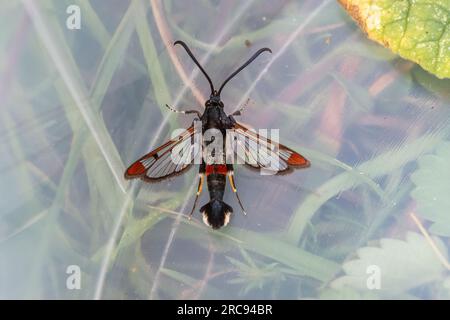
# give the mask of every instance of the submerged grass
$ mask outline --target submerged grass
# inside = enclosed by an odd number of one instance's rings
[[[5,53],[6,60],[13,62],[9,76],[3,64],[0,83],[10,85],[1,100],[0,123],[2,127],[1,150],[7,156],[0,163],[10,182],[1,181],[0,186],[10,200],[2,202],[0,252],[7,257],[8,264],[0,266],[0,273],[10,275],[11,280],[0,278],[10,293],[0,292],[3,297],[52,298],[228,298],[238,295],[245,298],[287,298],[318,297],[341,270],[342,263],[370,240],[386,237],[386,230],[396,228],[399,236],[406,230],[399,222],[413,203],[408,194],[414,186],[405,181],[413,170],[417,158],[448,138],[448,96],[441,95],[441,84],[421,86],[387,54],[372,54],[373,44],[366,42],[351,22],[346,23],[338,6],[330,1],[305,1],[286,4],[271,2],[230,5],[230,1],[208,2],[167,1],[156,6],[154,1],[133,0],[111,8],[105,2],[69,1],[24,1],[0,5],[4,14],[30,17],[23,25],[15,24],[1,37],[0,48],[16,48]],[[311,168],[288,177],[252,181],[239,180],[239,188],[252,212],[245,220],[236,213],[231,226],[218,232],[209,230],[198,221],[188,221],[178,210],[189,206],[192,172],[170,184],[142,188],[138,183],[129,184],[122,177],[124,168],[134,159],[169,136],[180,124],[176,117],[167,114],[163,104],[178,100],[195,101],[191,93],[183,94],[192,83],[182,83],[164,45],[167,40],[154,20],[155,8],[167,19],[169,28],[164,34],[187,41],[195,53],[204,52],[204,63],[215,79],[223,78],[241,57],[261,46],[270,46],[275,52],[271,60],[254,64],[230,89],[230,104],[239,105],[249,97],[252,101],[242,121],[271,127],[280,125],[282,141],[305,154],[313,162]],[[83,272],[83,290],[70,291],[65,288],[66,266],[78,264]],[[68,4],[80,5],[82,15],[82,31],[70,31],[65,28],[65,9]],[[421,103],[407,103],[398,92],[407,94],[433,108],[425,110]],[[333,291],[333,295],[349,296],[348,289]],[[218,12],[227,25],[215,20]],[[402,294],[414,297],[414,291]]]

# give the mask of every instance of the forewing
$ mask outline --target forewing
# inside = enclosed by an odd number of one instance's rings
[[[198,151],[194,142],[194,127],[193,125],[186,130],[186,131],[145,155],[130,166],[125,173],[125,178],[128,179],[140,178],[149,182],[153,182],[183,173],[192,163]]]
[[[238,158],[238,161],[243,162],[248,166],[255,169],[263,169],[278,174],[284,173],[294,168],[304,168],[309,166],[310,162],[303,156],[291,149],[279,143],[273,141],[263,136],[239,123],[236,123],[232,130],[235,152]]]

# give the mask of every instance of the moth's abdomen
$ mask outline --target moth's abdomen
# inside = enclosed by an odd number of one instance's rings
[[[222,201],[225,189],[227,170],[227,166],[222,164],[214,164],[212,165],[206,165],[205,172],[207,179],[208,188],[211,200],[200,209],[202,213],[204,223],[213,228],[217,229],[225,225],[229,222],[231,214],[233,211],[232,207]]]
[[[202,213],[204,223],[214,229],[218,229],[222,227],[227,225],[230,219],[231,214],[233,211],[232,207],[227,204],[221,200],[217,199],[213,199],[203,206],[200,210]]]
[[[226,180],[226,165],[206,165],[206,171],[207,183],[210,196],[211,199],[218,199],[222,201],[225,188]]]
[[[208,176],[211,174],[217,174],[226,175],[227,173],[227,166],[223,164],[215,164],[213,165],[207,165],[205,170],[206,175]]]

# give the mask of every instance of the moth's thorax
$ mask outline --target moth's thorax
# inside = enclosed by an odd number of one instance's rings
[[[215,128],[220,129],[224,129],[227,127],[228,117],[224,111],[223,107],[217,104],[212,104],[207,106],[205,111],[202,117],[202,120],[204,129]]]

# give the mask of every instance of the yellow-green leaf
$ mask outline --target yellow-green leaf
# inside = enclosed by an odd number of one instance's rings
[[[420,65],[426,70],[441,78],[450,78],[450,0],[338,0],[341,4],[358,23],[361,28],[366,32],[369,38],[382,44],[406,59],[412,60]]]
[[[405,241],[397,239],[388,238],[384,238],[379,241],[379,246],[374,247],[370,246],[361,248],[357,250],[357,258],[345,262],[342,267],[346,274],[330,282],[330,287],[334,289],[351,288],[361,292],[366,292],[373,287],[370,286],[371,278],[378,277],[378,294],[383,294],[394,295],[430,282],[442,280],[445,275],[446,270],[437,257],[430,244],[421,234],[411,232],[407,232]],[[447,260],[446,248],[445,244],[438,238],[433,238],[439,250]]]

